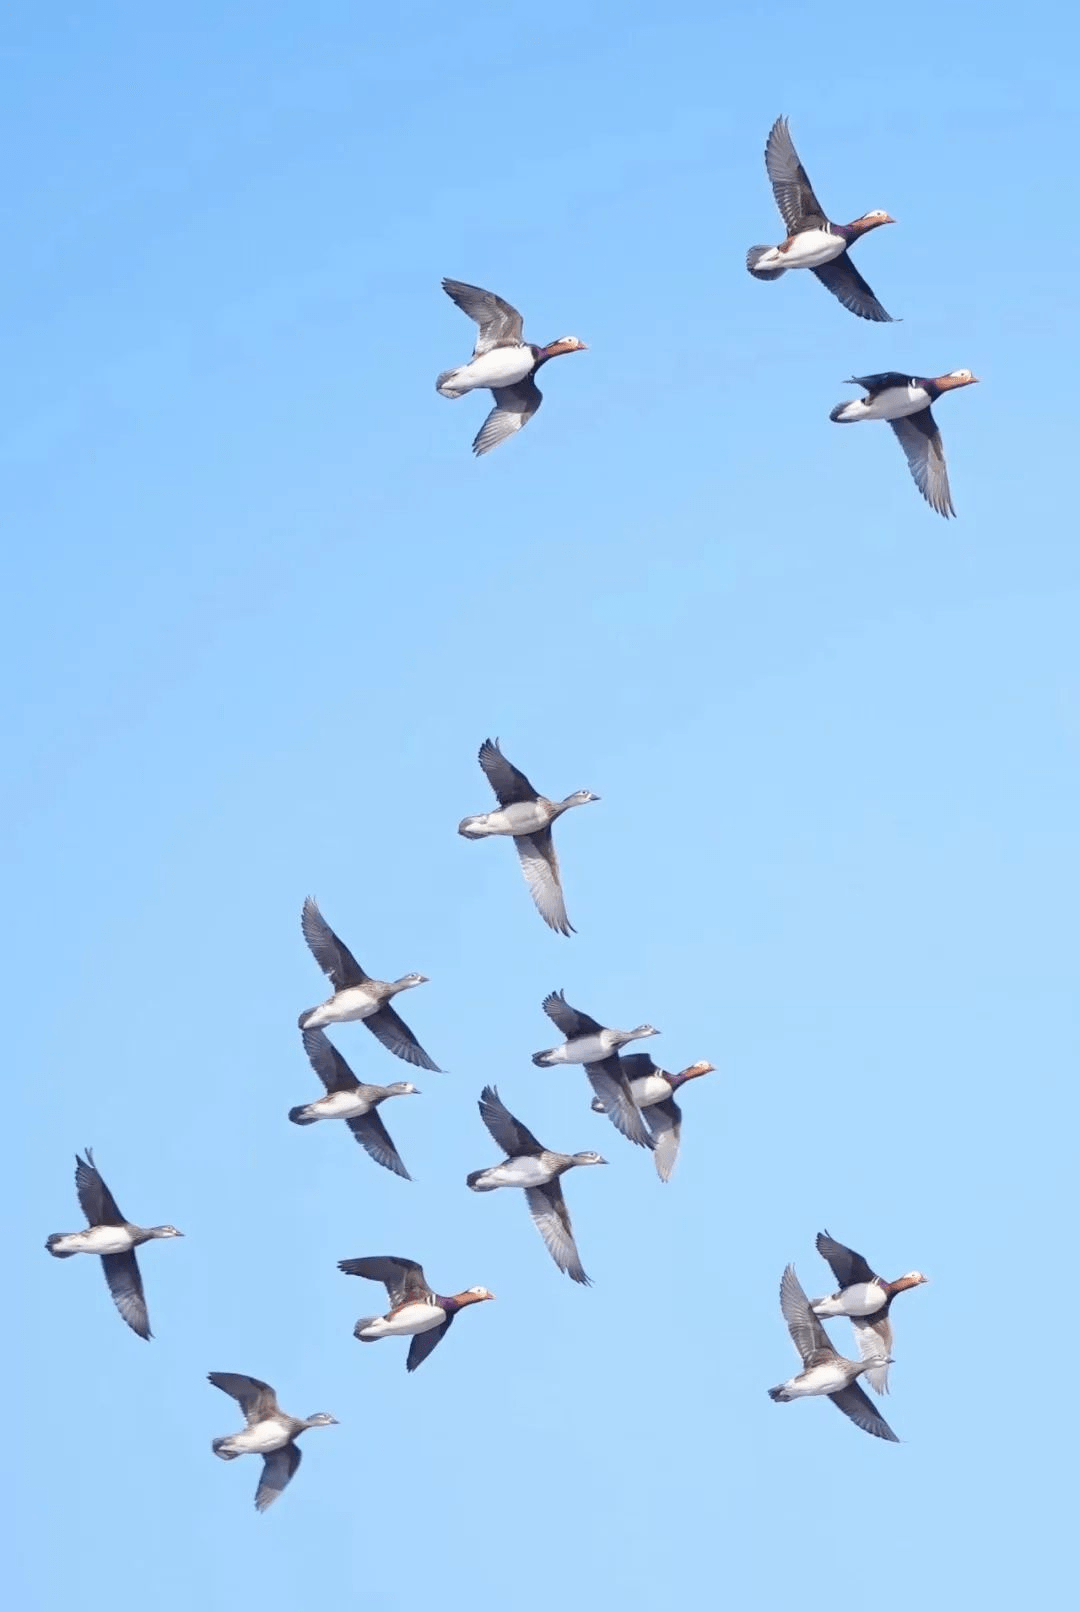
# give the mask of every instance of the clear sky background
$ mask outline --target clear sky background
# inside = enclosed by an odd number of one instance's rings
[[[863,1590],[878,1609],[1027,1606],[1074,1578],[1071,1300],[1075,1201],[1078,706],[1074,9],[913,4],[897,12],[606,3],[11,6],[5,19],[2,486],[8,1116],[9,1473],[15,1488],[14,1603],[33,1612],[358,1605],[382,1612],[477,1606],[829,1608]],[[325,990],[298,930],[309,891],[371,972],[429,974],[405,1014],[445,1073],[386,1115],[415,1183],[377,1170],[340,1126],[290,1127],[287,1108],[318,1095],[294,1022]],[[890,1277],[919,1266],[932,1282],[898,1301],[888,1447],[818,1402],[773,1406],[765,1391],[797,1367],[776,1296],[789,1259],[812,1293],[832,1286],[813,1239],[826,1226]],[[683,1153],[671,1186],[590,1107],[582,1072],[534,1070],[529,1054],[555,1040],[539,1002],[553,987],[610,1024],[656,1023],[663,1062],[718,1065],[686,1094]],[[856,259],[897,325],[858,322],[805,274],[764,286],[745,274],[745,248],[781,235],[761,151],[780,112],[833,218],[885,207],[899,222],[860,243]],[[474,330],[439,290],[443,274],[490,286],[522,308],[533,341],[575,332],[590,348],[547,369],[544,408],[523,434],[478,463],[468,450],[488,401],[439,399],[433,377],[469,355]],[[558,828],[573,939],[543,928],[507,844],[459,840],[457,820],[492,804],[474,755],[490,733],[548,794],[588,787],[604,798]],[[472,1196],[463,1176],[498,1157],[474,1106],[486,1081],[553,1147],[602,1149],[612,1164],[566,1182],[590,1292],[555,1271],[517,1195]],[[889,430],[828,423],[847,375],[893,368],[928,374],[969,366],[984,382],[938,405],[959,519],[946,524],[921,502]],[[187,1233],[141,1254],[156,1341],[145,1346],[119,1321],[94,1262],[49,1260],[45,1234],[78,1226],[72,1155],[88,1142],[126,1214]],[[386,1251],[418,1258],[443,1292],[485,1283],[498,1301],[467,1313],[414,1378],[396,1341],[361,1349],[350,1330],[382,1292],[336,1273],[339,1258]],[[305,1435],[298,1479],[266,1517],[252,1510],[258,1461],[216,1462],[209,1441],[240,1423],[207,1369],[266,1376],[297,1415],[330,1409],[341,1426]],[[357,1024],[336,1035],[360,1076],[386,1082],[409,1074]]]

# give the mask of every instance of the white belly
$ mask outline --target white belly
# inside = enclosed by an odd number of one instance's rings
[[[857,400],[845,407],[844,416],[845,420],[890,420],[905,417],[921,411],[929,405],[929,396],[924,387],[922,386],[889,387],[871,400]]]
[[[365,1341],[390,1336],[410,1336],[426,1332],[442,1324],[447,1317],[441,1307],[419,1302],[404,1305],[392,1316],[375,1318],[362,1331],[361,1336]]]
[[[615,1048],[608,1031],[577,1038],[554,1050],[552,1057],[552,1062],[579,1063],[599,1063],[609,1056]]]
[[[536,362],[530,347],[497,347],[462,366],[454,373],[453,386],[459,391],[507,386],[520,381],[530,374]]]
[[[347,1119],[364,1115],[371,1111],[372,1103],[357,1092],[347,1091],[329,1094],[324,1098],[307,1106],[310,1117],[318,1119]]]
[[[783,268],[789,269],[818,267],[835,259],[846,249],[846,243],[842,237],[823,230],[809,230],[796,236],[786,251],[776,247],[765,253],[755,262],[755,267],[761,269]]]
[[[657,1073],[631,1080],[631,1092],[635,1102],[639,1108],[644,1108],[662,1101],[671,1096],[672,1089],[668,1081]]]
[[[124,1227],[101,1226],[66,1235],[55,1246],[63,1252],[82,1253],[101,1255],[127,1252],[134,1246],[131,1234]]]
[[[885,1293],[877,1283],[859,1283],[853,1285],[837,1296],[815,1301],[812,1308],[820,1316],[866,1316],[874,1314],[881,1309],[885,1301]]]
[[[504,1187],[523,1188],[547,1184],[552,1178],[552,1170],[535,1157],[520,1157],[502,1165],[496,1166],[484,1173],[485,1184],[494,1187]]]
[[[829,1363],[817,1366],[793,1379],[785,1385],[792,1398],[814,1396],[833,1393],[844,1387],[848,1380],[847,1371],[838,1364]]]
[[[241,1453],[268,1453],[280,1448],[290,1441],[288,1435],[276,1421],[264,1421],[245,1429],[230,1440],[231,1447]]]
[[[310,1029],[321,1028],[329,1024],[362,1020],[376,1012],[381,1004],[373,998],[364,986],[348,987],[312,1011],[306,1020],[304,1027]]]

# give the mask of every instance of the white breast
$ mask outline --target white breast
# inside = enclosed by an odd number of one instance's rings
[[[330,1023],[347,1022],[365,1019],[379,1009],[380,1003],[374,999],[364,984],[344,989],[316,1010],[305,1023],[307,1028],[317,1028]]]
[[[426,1332],[441,1324],[446,1318],[445,1313],[441,1307],[422,1302],[414,1302],[404,1306],[393,1316],[384,1318],[385,1324],[383,1334],[388,1336],[405,1335],[409,1336]]]
[[[100,1226],[91,1228],[84,1232],[70,1234],[62,1246],[65,1250],[100,1255],[128,1252],[134,1245],[131,1234],[126,1228],[111,1226]]]
[[[801,1397],[833,1393],[844,1387],[848,1379],[846,1371],[840,1364],[831,1362],[819,1365],[802,1374],[789,1385],[792,1397]]]
[[[878,1283],[858,1283],[851,1286],[835,1297],[817,1302],[814,1307],[817,1313],[825,1315],[863,1316],[872,1315],[882,1308],[886,1295]]]
[[[231,1442],[234,1448],[246,1453],[267,1453],[283,1447],[290,1440],[287,1433],[276,1421],[264,1421],[255,1424],[234,1436]]]
[[[656,1073],[631,1080],[631,1091],[636,1104],[640,1108],[647,1107],[662,1101],[671,1096],[671,1087],[668,1081]]]
[[[566,1044],[560,1061],[572,1063],[585,1063],[600,1062],[609,1056],[615,1048],[609,1031],[603,1031],[599,1034],[593,1034],[577,1038]]]
[[[903,387],[890,387],[865,403],[862,418],[888,420],[904,417],[920,411],[929,405],[930,399],[926,389],[920,386],[907,385]]]
[[[528,376],[536,363],[531,348],[525,346],[512,347],[497,347],[482,355],[471,360],[459,370],[455,379],[455,385],[460,387],[467,380],[469,388],[490,388],[512,385]]]
[[[313,1116],[322,1119],[345,1119],[361,1116],[371,1111],[372,1103],[355,1091],[345,1091],[330,1094],[309,1106]]]
[[[823,230],[810,230],[797,235],[787,250],[778,253],[776,264],[789,268],[813,268],[835,260],[846,248],[846,242],[842,237]]]
[[[520,1157],[505,1164],[494,1167],[485,1173],[485,1181],[492,1186],[522,1188],[543,1185],[552,1179],[552,1170],[535,1157]]]

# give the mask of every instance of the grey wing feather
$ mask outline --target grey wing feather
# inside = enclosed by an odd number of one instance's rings
[[[923,497],[936,512],[947,518],[955,515],[948,479],[941,436],[933,417],[931,409],[927,408],[916,414],[898,419],[889,422],[905,454],[913,478]]]
[[[636,1144],[653,1151],[655,1142],[634,1100],[618,1055],[614,1054],[603,1062],[585,1065],[585,1072],[596,1095],[604,1105],[603,1111],[624,1137]]]
[[[550,928],[565,935],[575,932],[567,917],[558,862],[550,825],[532,834],[515,836],[514,842],[525,878],[538,911]]]
[[[817,1250],[828,1263],[841,1290],[856,1283],[870,1283],[876,1277],[864,1257],[832,1238],[826,1230],[818,1234],[815,1245]]]
[[[587,1034],[600,1032],[603,1028],[594,1018],[572,1007],[566,1002],[564,993],[561,991],[549,993],[542,1003],[543,1010],[568,1040]]]
[[[511,804],[534,801],[538,798],[538,793],[524,773],[510,762],[500,750],[498,738],[494,741],[487,739],[481,747],[478,756],[479,763],[493,790],[500,805],[505,807]]]
[[[854,1382],[837,1392],[828,1396],[838,1408],[863,1430],[877,1437],[893,1442],[899,1442],[898,1438],[858,1384]]]
[[[141,1275],[134,1251],[102,1255],[102,1263],[106,1280],[115,1304],[120,1314],[127,1323],[140,1337],[149,1340],[151,1335]]]
[[[466,315],[478,325],[479,331],[474,350],[474,356],[486,353],[498,344],[513,344],[523,341],[523,317],[515,308],[496,294],[464,282],[444,278],[442,284],[444,291]]]
[[[337,990],[365,982],[370,978],[327,923],[314,899],[308,896],[303,904],[301,922],[303,936],[319,966]]]
[[[628,1079],[632,1080],[663,1072],[650,1055],[642,1052],[625,1054],[621,1056],[622,1067]]]
[[[265,1456],[262,1475],[255,1495],[255,1508],[262,1513],[278,1498],[299,1468],[302,1453],[298,1444],[293,1442]]]
[[[435,1072],[442,1072],[420,1045],[418,1040],[393,1007],[387,1004],[362,1021],[386,1049],[413,1066]]]
[[[427,1358],[441,1340],[449,1328],[454,1318],[452,1313],[443,1324],[426,1332],[414,1335],[411,1342],[406,1361],[407,1371],[412,1372]]]
[[[543,1152],[543,1146],[528,1128],[512,1115],[498,1096],[497,1089],[489,1085],[483,1089],[478,1105],[481,1116],[494,1141],[509,1158]]]
[[[76,1155],[76,1190],[80,1205],[90,1226],[103,1225],[123,1225],[127,1222],[93,1162],[92,1150],[87,1147],[85,1159]]]
[[[865,1374],[866,1379],[877,1394],[888,1394],[889,1358],[892,1352],[893,1336],[891,1323],[887,1313],[876,1317],[851,1317],[861,1360],[872,1362]]]
[[[373,1109],[368,1114],[351,1118],[346,1122],[352,1134],[373,1160],[387,1169],[407,1180],[411,1179],[379,1115]]]
[[[883,308],[866,281],[855,267],[847,250],[826,264],[815,267],[812,271],[822,284],[850,311],[860,317],[875,322],[893,322],[892,318]]]
[[[305,1051],[314,1070],[328,1093],[353,1090],[360,1084],[344,1058],[321,1029],[302,1031],[302,1038]]]
[[[792,142],[786,117],[780,117],[775,122],[768,137],[765,154],[767,172],[780,213],[790,234],[806,228],[818,226],[826,222],[826,216],[814,192]]]
[[[484,421],[472,444],[474,455],[481,456],[486,454],[526,425],[541,405],[542,394],[530,375],[514,385],[491,389],[495,405]]]
[[[245,1374],[226,1372],[209,1372],[208,1379],[212,1384],[238,1401],[248,1425],[263,1419],[278,1409],[275,1391],[268,1383]]]
[[[556,1265],[576,1282],[585,1285],[592,1285],[583,1269],[574,1239],[569,1215],[559,1180],[555,1180],[543,1186],[527,1188],[525,1194],[530,1215]]]
[[[655,1141],[654,1162],[660,1179],[665,1182],[669,1180],[678,1156],[681,1131],[681,1110],[673,1098],[668,1098],[641,1111]]]
[[[420,1265],[414,1261],[395,1256],[371,1256],[340,1261],[338,1267],[342,1272],[382,1283],[386,1288],[391,1307],[395,1308],[406,1301],[427,1300],[433,1296]]]
[[[780,1291],[780,1306],[794,1344],[806,1367],[818,1356],[834,1356],[836,1353],[821,1322],[812,1312],[809,1301],[798,1279],[793,1264],[784,1270]]]

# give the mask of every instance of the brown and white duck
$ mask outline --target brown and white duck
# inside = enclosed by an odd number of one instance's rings
[[[714,1065],[703,1060],[673,1074],[659,1067],[648,1054],[638,1053],[620,1057],[622,1070],[628,1080],[633,1098],[651,1132],[655,1145],[653,1156],[657,1172],[663,1182],[669,1181],[678,1155],[681,1133],[682,1113],[673,1095],[688,1082],[714,1071]],[[606,1113],[604,1101],[598,1096],[593,1098],[591,1105],[594,1112]]]
[[[655,1036],[661,1032],[647,1023],[630,1030],[606,1028],[593,1018],[569,1005],[562,991],[548,993],[542,1004],[543,1010],[567,1039],[562,1045],[534,1053],[532,1060],[537,1067],[552,1067],[562,1064],[582,1064],[595,1094],[604,1104],[604,1112],[620,1132],[631,1141],[652,1150],[655,1144],[632,1094],[619,1052],[620,1047],[635,1039]]]
[[[94,1164],[92,1150],[87,1148],[84,1157],[76,1155],[76,1190],[80,1205],[89,1223],[87,1229],[75,1232],[50,1234],[45,1247],[55,1257],[63,1259],[82,1253],[100,1256],[107,1284],[117,1309],[130,1328],[146,1341],[152,1337],[141,1275],[134,1251],[136,1247],[151,1240],[182,1237],[183,1233],[168,1224],[145,1228],[127,1221]]]
[[[238,1401],[245,1416],[246,1427],[239,1433],[213,1439],[212,1450],[224,1461],[249,1453],[264,1455],[264,1466],[255,1497],[255,1508],[262,1513],[278,1498],[297,1471],[301,1461],[301,1452],[295,1441],[300,1433],[310,1428],[337,1424],[337,1418],[328,1413],[317,1413],[306,1419],[298,1419],[280,1410],[274,1389],[266,1383],[248,1375],[229,1372],[209,1372],[208,1381]]]
[[[478,1106],[483,1121],[495,1142],[507,1156],[503,1163],[468,1174],[466,1184],[475,1192],[485,1192],[507,1187],[524,1189],[530,1214],[557,1266],[579,1284],[591,1285],[581,1263],[559,1177],[574,1167],[607,1164],[605,1158],[591,1150],[568,1155],[548,1149],[504,1106],[494,1086],[484,1087]]]
[[[767,173],[788,234],[779,246],[755,246],[749,249],[746,260],[748,271],[759,280],[776,280],[789,269],[808,268],[849,311],[867,320],[890,323],[891,319],[852,262],[848,249],[857,238],[878,227],[895,222],[884,210],[872,210],[847,225],[829,222],[794,148],[786,117],[779,117],[771,129],[765,151]]]
[[[855,1379],[869,1369],[866,1360],[852,1361],[839,1355],[832,1345],[820,1321],[814,1314],[793,1268],[790,1264],[783,1274],[780,1292],[781,1310],[796,1348],[803,1362],[803,1371],[767,1392],[774,1402],[788,1402],[799,1397],[826,1396],[860,1428],[877,1437],[894,1442],[900,1442]]]
[[[825,1231],[817,1235],[815,1246],[828,1263],[839,1286],[837,1293],[812,1301],[812,1309],[818,1317],[846,1316],[851,1319],[862,1359],[867,1363],[867,1380],[880,1395],[888,1391],[888,1367],[891,1362],[893,1335],[889,1312],[893,1300],[898,1293],[928,1282],[928,1278],[919,1271],[913,1271],[890,1282],[875,1274],[864,1257],[834,1239]]]
[[[338,1267],[343,1273],[382,1283],[386,1288],[390,1303],[390,1310],[382,1316],[360,1318],[354,1326],[354,1336],[361,1342],[373,1342],[385,1337],[408,1336],[412,1339],[407,1358],[407,1371],[412,1372],[428,1357],[448,1330],[457,1312],[470,1305],[495,1298],[487,1288],[478,1286],[450,1296],[437,1295],[428,1285],[421,1266],[415,1261],[394,1256],[372,1256],[340,1261]]]
[[[390,998],[402,991],[427,983],[429,978],[419,973],[410,973],[392,982],[371,979],[327,923],[313,898],[307,897],[303,905],[301,923],[303,935],[315,959],[334,987],[334,994],[319,1006],[305,1010],[299,1017],[300,1030],[319,1029],[333,1023],[361,1020],[387,1050],[410,1064],[435,1072],[441,1072],[420,1045],[414,1034],[389,1004]]]
[[[867,397],[839,404],[829,413],[833,423],[852,423],[864,420],[887,420],[903,449],[913,478],[922,495],[935,511],[945,517],[955,516],[940,433],[931,411],[931,404],[946,391],[977,383],[978,379],[969,370],[963,369],[935,377],[910,377],[901,372],[886,372],[864,377],[851,377],[849,384],[864,387]]]
[[[503,756],[497,740],[486,739],[480,749],[478,759],[499,803],[499,810],[466,817],[460,822],[458,833],[469,840],[498,835],[512,836],[525,878],[539,914],[551,928],[567,936],[574,931],[567,917],[558,861],[550,828],[555,819],[571,808],[600,800],[592,791],[580,790],[558,802],[540,795],[526,776]]]
[[[542,347],[524,341],[522,314],[491,291],[451,279],[442,280],[443,289],[464,313],[478,324],[479,331],[472,358],[467,363],[441,373],[435,382],[438,393],[453,400],[474,389],[491,389],[495,404],[471,445],[477,457],[488,452],[527,424],[543,401],[534,377],[546,361],[567,353],[586,350],[586,344],[573,336],[563,337]]]
[[[313,1068],[326,1090],[325,1096],[311,1103],[290,1108],[288,1117],[295,1125],[308,1126],[323,1120],[342,1119],[360,1144],[377,1163],[407,1180],[411,1179],[376,1109],[378,1105],[392,1097],[420,1093],[411,1082],[396,1082],[387,1086],[366,1084],[359,1081],[344,1058],[321,1030],[307,1030],[301,1033],[305,1051]]]

